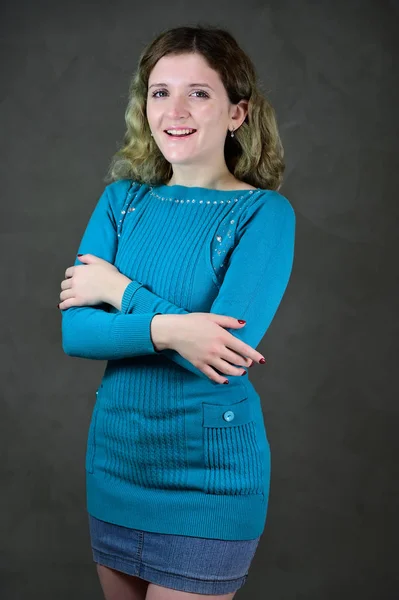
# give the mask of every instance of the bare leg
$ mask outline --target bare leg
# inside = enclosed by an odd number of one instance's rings
[[[209,600],[231,600],[234,596],[236,592],[234,592],[222,595],[209,595],[197,594],[189,592],[184,592],[163,587],[150,583],[148,587],[147,594],[144,600],[201,600],[205,598]]]
[[[96,564],[100,583],[104,594],[105,600],[145,600],[147,589],[149,582],[134,576],[129,575],[100,564]]]

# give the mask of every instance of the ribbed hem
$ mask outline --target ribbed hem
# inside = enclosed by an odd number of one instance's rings
[[[151,322],[154,316],[162,313],[156,312],[133,315],[126,315],[123,319],[116,321],[114,330],[116,342],[121,349],[125,348],[130,354],[130,356],[148,354],[160,354],[155,348],[151,336]],[[129,319],[131,316],[131,323],[124,319]]]
[[[121,312],[125,314],[129,312],[131,308],[134,295],[139,288],[144,285],[140,282],[133,280],[126,287],[122,297],[121,306]],[[150,311],[142,311],[145,312],[152,312]]]
[[[119,525],[147,531],[226,540],[242,540],[255,539],[263,533],[266,519],[268,499],[262,494],[256,495],[223,495],[207,494],[197,491],[144,488],[131,483],[112,478],[108,475],[102,476],[101,472],[93,473],[86,472],[87,509],[90,514],[99,519]]]
[[[138,292],[134,297],[134,302],[133,300],[135,310],[139,313],[148,312],[154,309],[154,301],[160,300],[158,296],[158,298],[151,292],[143,286]]]
[[[138,314],[143,313],[149,313],[158,310],[162,312],[162,314],[189,314],[186,310],[177,306],[158,296],[149,290],[143,285],[138,284],[135,281],[136,285],[131,287],[133,288],[125,294],[130,297],[129,305],[127,307],[127,302],[128,298],[126,298],[126,312],[130,311]],[[131,284],[126,287],[130,288]]]

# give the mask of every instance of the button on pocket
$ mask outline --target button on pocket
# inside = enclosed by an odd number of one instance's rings
[[[256,428],[249,398],[246,398],[237,403],[226,405],[203,403],[203,435],[205,468],[205,479],[204,484],[205,492],[211,494],[249,495],[263,493],[263,466],[256,436]]]
[[[223,418],[227,421],[230,421],[234,419],[234,412],[232,411],[227,411],[223,414]]]

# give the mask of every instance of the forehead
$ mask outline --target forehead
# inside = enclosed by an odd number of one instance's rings
[[[188,85],[194,81],[199,81],[213,85],[221,85],[219,74],[210,67],[201,54],[193,54],[171,55],[165,56],[158,60],[150,74],[149,79],[149,84],[156,82],[162,82],[168,85]]]

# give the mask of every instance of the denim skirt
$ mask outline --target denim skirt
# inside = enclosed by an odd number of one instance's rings
[[[235,591],[242,587],[246,581],[250,565],[261,537],[250,540],[224,540],[142,531],[102,521],[89,514],[89,525],[93,558],[94,562],[143,579],[167,588],[199,594],[220,595]]]

